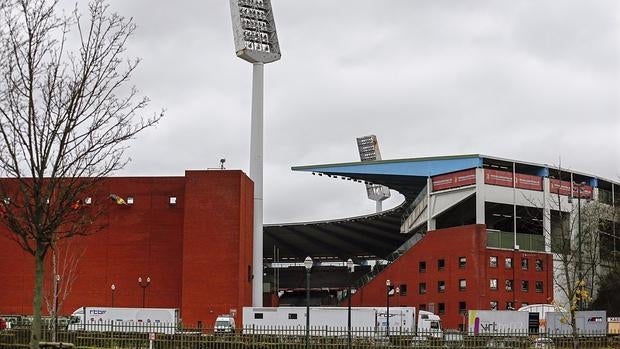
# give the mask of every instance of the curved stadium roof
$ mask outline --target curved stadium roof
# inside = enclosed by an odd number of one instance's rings
[[[482,166],[482,156],[475,154],[469,155],[410,159],[373,161],[307,166],[293,167],[294,171],[312,172],[321,176],[337,177],[383,185],[404,195],[405,201],[398,207],[376,214],[336,220],[287,224],[273,224],[264,226],[264,256],[269,260],[276,246],[279,251],[279,261],[300,262],[307,256],[320,261],[344,261],[350,258],[357,260],[384,258],[394,251],[411,237],[411,234],[400,234],[400,227],[406,207],[416,198],[426,185],[428,177]]]
[[[335,220],[287,224],[273,224],[264,226],[264,255],[269,261],[276,247],[279,251],[278,261],[289,262],[302,262],[305,257],[309,256],[318,261],[345,261],[349,258],[355,260],[384,259],[410,238],[412,234],[400,234],[400,227],[408,206],[412,203],[426,186],[428,177],[484,166],[509,166],[513,163],[519,168],[533,171],[539,175],[552,177],[567,170],[544,165],[524,162],[477,154],[464,155],[371,161],[292,167],[294,171],[310,172],[322,176],[335,177],[383,185],[404,195],[405,201],[397,207],[377,214]],[[609,186],[616,182],[569,170],[572,176],[590,179],[595,184],[603,181]]]

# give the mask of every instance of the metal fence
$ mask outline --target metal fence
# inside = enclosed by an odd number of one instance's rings
[[[594,336],[585,335],[575,338],[568,336],[549,337],[543,334],[535,335],[512,333],[497,333],[492,336],[472,335],[454,331],[447,331],[440,338],[434,333],[413,335],[415,334],[391,330],[388,338],[384,332],[360,328],[352,329],[350,338],[346,329],[326,327],[312,328],[308,337],[303,327],[285,328],[270,327],[266,328],[249,328],[233,333],[214,333],[212,329],[180,329],[173,327],[163,333],[150,333],[138,332],[137,328],[126,332],[116,331],[59,331],[57,338],[58,342],[75,344],[75,348],[85,349],[104,348],[109,349],[136,348],[175,349],[247,349],[254,348],[261,349],[300,348],[317,349],[321,348],[346,349],[361,349],[382,347],[389,348],[427,348],[456,349],[461,348],[500,349],[517,348],[556,349],[596,349],[600,348],[611,349],[620,349],[620,333]],[[30,336],[30,328],[23,327],[0,331],[0,348],[27,348]],[[52,333],[46,329],[43,333],[43,341],[49,341]]]

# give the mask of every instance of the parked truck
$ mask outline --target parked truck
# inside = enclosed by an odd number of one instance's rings
[[[468,313],[468,334],[473,335],[500,336],[511,335],[528,335],[530,326],[530,313],[522,311],[513,311],[509,310],[503,311],[499,310],[470,310]],[[535,326],[538,327],[538,322]]]
[[[606,311],[577,311],[575,313],[576,331],[578,336],[605,336],[608,330],[607,325],[607,320]],[[572,328],[570,322],[569,314],[564,312],[549,312],[547,315],[547,334],[550,336],[568,336],[572,335]]]
[[[243,333],[274,333],[283,331],[292,334],[304,334],[306,326],[306,307],[243,307]],[[389,312],[389,331],[394,334],[400,333],[415,334],[426,336],[442,337],[441,322],[439,317],[431,312],[423,311],[417,312],[415,307],[390,307]],[[310,330],[313,335],[330,336],[340,336],[348,334],[348,307],[310,307]],[[351,307],[351,322],[352,336],[373,336],[386,334],[387,325],[387,309],[383,307]]]
[[[529,334],[544,334],[558,336],[572,335],[572,329],[570,323],[569,312],[552,311],[552,305],[538,305],[531,308],[523,308],[518,311],[472,310],[468,311],[468,331],[470,335],[525,336]],[[605,311],[579,311],[575,313],[577,332],[580,336],[593,335],[604,335],[607,331],[607,320]]]
[[[180,321],[178,309],[170,308],[132,308],[110,307],[82,307],[75,310],[69,320],[68,331],[75,331],[120,332],[142,332],[165,333],[171,334],[176,332],[178,326]]]

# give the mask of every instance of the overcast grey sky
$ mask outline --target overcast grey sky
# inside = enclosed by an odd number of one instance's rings
[[[264,218],[266,223],[324,219],[371,213],[375,204],[366,199],[364,185],[291,171],[290,166],[358,161],[355,137],[376,133],[384,159],[476,153],[527,161],[561,166],[619,181],[620,173],[620,0],[549,1],[327,0],[272,0],[282,55],[282,60],[265,66]],[[144,59],[133,80],[139,89],[152,99],[151,112],[163,107],[167,113],[160,125],[141,134],[130,150],[132,162],[120,175],[182,175],[185,169],[218,168],[220,158],[226,158],[226,168],[249,171],[249,149],[252,65],[235,57],[229,6],[227,0],[110,0],[111,8],[123,15],[134,17],[139,29],[129,45],[129,54]],[[386,206],[398,204],[398,196]]]

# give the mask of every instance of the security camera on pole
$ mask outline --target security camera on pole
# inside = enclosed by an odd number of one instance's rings
[[[230,0],[230,4],[235,47],[237,56],[253,64],[252,105],[250,164],[250,177],[254,183],[254,214],[252,300],[253,307],[262,306],[263,268],[263,133],[263,64],[279,60],[281,55],[270,0]]]

